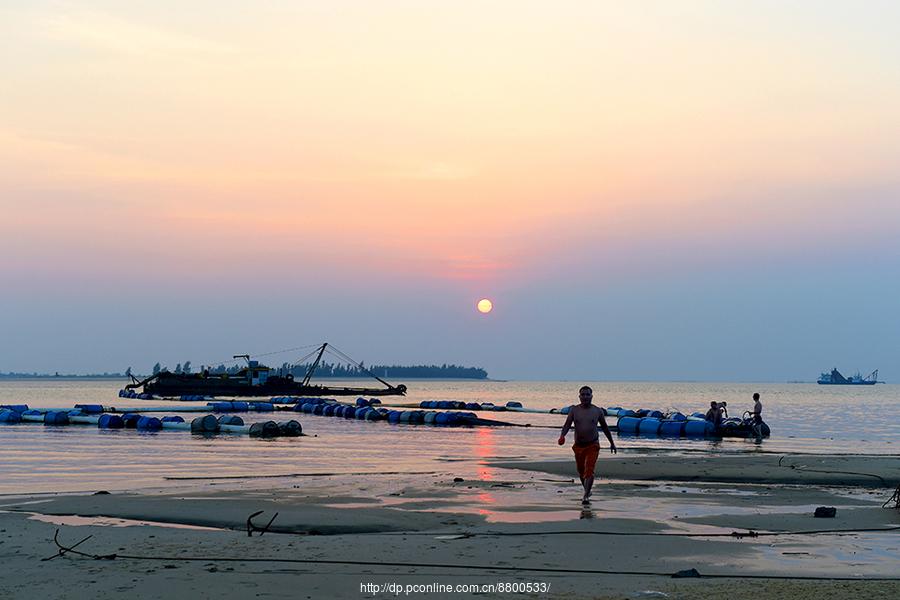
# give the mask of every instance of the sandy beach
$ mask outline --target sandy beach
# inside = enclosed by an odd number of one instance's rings
[[[190,481],[183,488],[89,495],[40,494],[1,498],[0,557],[8,572],[0,584],[2,598],[183,598],[462,597],[511,597],[498,589],[447,591],[445,585],[535,584],[547,587],[516,595],[531,597],[624,598],[886,598],[900,595],[900,581],[879,580],[895,576],[900,547],[900,512],[880,507],[893,490],[879,481],[900,482],[900,458],[880,457],[741,455],[692,457],[602,457],[597,471],[604,475],[590,507],[583,507],[569,461],[498,463],[485,466],[484,478],[456,482],[452,472],[417,475],[357,475]],[[70,554],[44,561],[58,551],[52,540],[58,527],[61,544],[68,546],[93,535],[76,549],[87,554],[118,557],[97,559]],[[261,528],[277,513],[266,535],[247,537],[246,518],[260,510],[253,523]],[[835,519],[813,518],[816,505],[837,507]],[[670,574],[695,568],[703,577],[673,579]]]

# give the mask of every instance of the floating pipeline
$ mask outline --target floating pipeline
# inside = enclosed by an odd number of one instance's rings
[[[204,406],[169,406],[130,408],[121,411],[113,407],[95,405],[103,412],[123,412],[127,414],[142,415],[140,414],[167,412],[193,413],[206,412],[224,413],[235,412],[271,412],[275,410],[275,406],[270,402],[266,401],[256,402],[236,401],[232,402],[211,402]]]
[[[617,426],[620,435],[635,435],[647,437],[659,436],[657,437],[678,438],[683,437],[692,438],[755,437],[751,420],[729,419],[723,421],[718,431],[712,422],[694,417],[697,413],[688,417],[680,413],[673,413],[661,419],[656,417],[623,416],[618,419]],[[762,437],[769,437],[771,432],[769,426],[763,422],[761,429]],[[647,411],[648,415],[660,411]]]
[[[157,396],[153,394],[145,393],[139,393],[133,390],[122,389],[118,391],[118,397],[122,398],[137,399],[161,399],[177,401],[206,401],[215,400],[214,396],[207,395],[187,394],[175,397],[167,397]]]
[[[84,405],[90,408],[86,411],[78,408],[59,410],[33,410],[24,405],[14,405],[15,410],[8,404],[0,409],[0,423],[11,424],[23,422],[42,423],[46,425],[93,425],[100,429],[118,429],[131,428],[141,431],[178,430],[204,434],[223,433],[247,434],[253,437],[296,437],[302,435],[302,426],[297,420],[290,420],[281,422],[269,421],[245,425],[243,419],[234,415],[222,415],[218,417],[212,414],[197,417],[187,424],[182,416],[164,416],[160,418],[135,413],[113,414],[105,411],[97,415],[96,405]]]
[[[118,396],[122,398],[141,399],[157,399],[157,397],[152,394],[144,393],[138,393],[133,390],[128,390],[122,389],[118,391]]]
[[[272,402],[266,401],[255,402],[235,401],[219,401],[217,402],[211,402],[207,404],[207,410],[220,413],[229,412],[271,412],[275,410],[275,406]]]
[[[320,416],[370,421],[385,421],[394,424],[448,426],[452,427],[467,426],[524,426],[518,424],[479,418],[474,412],[419,410],[396,410],[403,407],[358,406],[334,402],[327,403],[308,403],[295,405],[293,411]],[[410,405],[404,408],[413,408],[421,405]]]

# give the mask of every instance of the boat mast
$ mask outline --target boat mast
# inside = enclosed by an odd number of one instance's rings
[[[303,380],[301,385],[305,387],[308,386],[311,378],[319,364],[321,359],[328,344],[326,341],[321,347],[315,360],[308,369],[306,374]]]

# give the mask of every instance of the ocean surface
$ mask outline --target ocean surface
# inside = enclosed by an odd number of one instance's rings
[[[0,494],[182,487],[195,478],[250,476],[279,476],[302,474],[413,472],[452,472],[464,477],[491,477],[485,462],[492,459],[571,460],[571,450],[556,443],[563,414],[479,413],[484,417],[532,427],[441,428],[422,425],[398,425],[289,413],[302,423],[306,436],[299,438],[255,439],[240,435],[199,436],[177,430],[146,433],[133,430],[102,430],[85,425],[54,427],[35,424],[0,425]],[[630,408],[677,409],[685,413],[704,411],[712,400],[727,401],[731,417],[752,409],[752,393],[760,392],[772,436],[758,445],[753,440],[729,439],[718,441],[617,437],[620,453],[756,452],[900,455],[900,385],[846,387],[809,384],[657,383],[586,382],[594,388],[594,404]],[[408,397],[393,400],[402,404],[430,400],[461,400],[503,404],[514,399],[528,408],[549,409],[577,403],[578,382],[410,381]],[[69,408],[80,402],[119,408],[171,405],[170,414],[178,414],[178,403],[118,398],[119,380],[0,380],[0,404],[26,404],[34,408]],[[247,423],[271,419],[271,414],[241,413]]]

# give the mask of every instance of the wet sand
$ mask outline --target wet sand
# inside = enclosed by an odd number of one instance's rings
[[[455,481],[452,471],[424,476],[386,475],[361,478],[333,477],[193,483],[180,489],[94,495],[41,495],[0,498],[0,560],[6,569],[0,583],[1,598],[389,598],[397,594],[361,590],[361,583],[401,585],[399,597],[468,597],[471,593],[405,593],[403,586],[435,584],[549,583],[549,594],[478,593],[478,597],[673,598],[891,598],[900,596],[900,581],[802,581],[790,577],[859,578],[895,577],[900,540],[900,512],[880,507],[893,488],[872,485],[873,474],[890,481],[900,481],[900,458],[789,457],[800,469],[777,465],[780,456],[637,457],[602,457],[597,470],[614,478],[598,484],[592,504],[584,509],[568,462],[488,464],[479,480]],[[57,551],[51,540],[57,527],[64,545],[94,535],[77,549],[91,554],[147,557],[98,560],[70,555],[42,562]],[[269,533],[247,537],[246,518],[255,511],[265,511],[253,520],[261,527],[277,512]],[[837,507],[835,519],[814,519],[812,512],[818,504]],[[694,567],[707,578],[671,579],[670,574]],[[841,535],[792,533],[825,529],[845,531]],[[753,575],[762,579],[710,578],[710,576]],[[744,536],[751,530],[779,534],[760,537]],[[128,520],[151,521],[157,524],[128,526]],[[831,479],[838,469],[846,479]],[[880,529],[874,532],[849,532],[858,529]]]
[[[900,457],[891,456],[837,455],[787,455],[747,453],[727,456],[712,456],[695,454],[680,456],[628,456],[602,457],[598,462],[597,475],[614,480],[639,480],[694,481],[750,484],[827,485],[870,487],[896,486],[900,479]],[[577,476],[573,461],[510,462],[492,462],[494,466],[544,472],[556,475]]]

